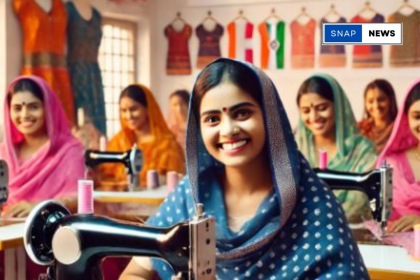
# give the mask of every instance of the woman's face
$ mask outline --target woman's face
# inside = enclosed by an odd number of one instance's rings
[[[178,96],[175,95],[170,98],[170,107],[172,112],[174,112],[176,117],[179,117],[183,119],[186,119],[188,111],[188,104],[184,102],[182,98]]]
[[[301,96],[299,104],[300,115],[303,122],[306,127],[312,132],[314,136],[326,136],[335,133],[335,117],[334,106],[333,102],[327,99],[316,93],[306,93]]]
[[[201,134],[206,148],[211,155],[217,160],[227,166],[232,167],[238,167],[243,166],[251,162],[257,158],[262,154],[266,138],[262,112],[260,107],[256,101],[248,94],[231,82],[224,82],[206,92],[201,102],[200,111],[200,122]]]
[[[378,88],[372,88],[374,89],[369,89],[366,94],[365,101],[366,110],[371,117],[376,120],[385,120],[389,118],[390,108],[390,101],[388,97],[383,91]]]
[[[122,97],[120,101],[120,112],[122,120],[126,123],[129,129],[134,130],[140,130],[147,124],[148,120],[148,114],[147,109],[140,103],[136,101],[129,97]]]
[[[418,100],[412,104],[409,109],[408,114],[408,120],[410,129],[413,135],[420,141],[420,100]]]
[[[10,107],[10,115],[12,122],[18,130],[18,131],[27,136],[33,136],[45,133],[46,132],[45,121],[45,112],[43,102],[33,94],[28,91],[20,91],[13,94],[11,98]]]

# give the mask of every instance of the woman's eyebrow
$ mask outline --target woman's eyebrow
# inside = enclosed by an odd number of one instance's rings
[[[252,107],[256,107],[256,105],[252,103],[248,102],[242,102],[237,104],[236,104],[228,108],[227,111],[231,112],[238,109],[238,108],[248,106]],[[202,116],[210,114],[215,114],[220,113],[223,111],[221,110],[209,110],[204,112],[200,115]],[[226,108],[224,106],[223,110],[224,112]]]

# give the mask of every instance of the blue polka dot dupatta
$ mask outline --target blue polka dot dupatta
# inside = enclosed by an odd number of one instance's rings
[[[245,64],[253,71],[260,82],[265,126],[267,134],[267,148],[270,158],[271,171],[274,186],[272,190],[262,202],[255,215],[242,226],[238,232],[231,231],[228,226],[226,210],[224,203],[222,187],[217,180],[219,173],[223,171],[223,166],[211,157],[205,148],[194,113],[190,108],[187,131],[187,166],[188,174],[162,204],[155,216],[151,217],[147,223],[154,226],[166,227],[193,217],[195,202],[203,203],[205,211],[216,218],[217,260],[217,279],[229,280],[252,279],[286,279],[297,280],[330,279],[334,280],[369,279],[368,274],[341,207],[331,190],[319,180],[297,148],[287,116],[276,89],[267,75],[250,64],[223,58],[216,61],[227,61]],[[170,280],[173,272],[170,266],[162,260],[154,259],[152,264],[162,280]],[[193,93],[190,105],[195,97]]]

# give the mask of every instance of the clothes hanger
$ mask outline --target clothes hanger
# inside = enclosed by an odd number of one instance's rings
[[[416,10],[416,8],[409,3],[409,0],[404,0],[400,7],[399,6],[398,12],[405,8],[407,8],[411,10],[412,12],[412,10]]]
[[[329,21],[333,22],[330,20],[328,20],[328,19],[332,17],[336,17],[336,19],[334,20],[332,21],[337,21],[343,16],[341,15],[336,11],[335,6],[336,5],[332,4],[331,3],[330,10],[322,17],[328,21]]]
[[[303,20],[304,22],[306,18],[308,21],[312,18],[310,16],[306,11],[306,7],[302,6],[301,11],[301,12],[295,19],[295,20],[300,21],[302,20],[300,19],[305,19]]]
[[[203,19],[202,23],[203,23],[209,20],[212,21],[217,22],[213,16],[212,17],[212,12],[210,9],[207,13],[207,16]]]
[[[277,15],[274,8],[271,10],[270,16],[269,14],[268,18],[267,16],[264,21],[268,21],[268,20],[273,18],[280,21],[282,19],[278,16]]]
[[[376,14],[377,14],[377,11],[372,8],[369,1],[368,0],[365,4],[364,8],[357,14],[361,15],[363,13],[370,12]]]
[[[182,12],[177,12],[176,17],[171,23],[172,24],[178,21],[181,21],[182,23],[186,23],[184,19],[182,18],[181,13]]]
[[[243,10],[239,10],[238,16],[233,20],[236,21],[240,19],[242,19],[248,22],[249,21],[243,14]]]

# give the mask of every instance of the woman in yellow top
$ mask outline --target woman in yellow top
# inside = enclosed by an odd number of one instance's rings
[[[166,174],[169,170],[184,174],[185,172],[185,161],[182,149],[167,126],[160,109],[153,96],[152,92],[146,87],[142,85],[130,85],[123,90],[119,98],[121,130],[110,141],[107,146],[107,151],[125,151],[131,149],[135,142],[143,154],[143,165],[140,174],[140,187],[146,187],[146,176],[148,170],[156,170],[159,175],[161,184],[165,182]],[[123,164],[106,164],[101,167],[100,171],[101,179],[115,181],[123,183],[127,182],[127,176]]]

